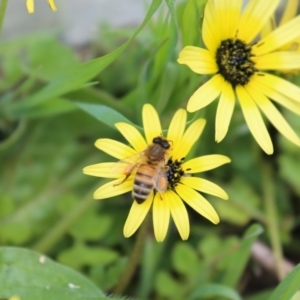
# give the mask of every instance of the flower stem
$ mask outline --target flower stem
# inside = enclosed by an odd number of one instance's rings
[[[3,0],[1,1],[0,10],[0,32],[2,31],[2,27],[4,19],[5,14],[8,1],[9,0]]]
[[[149,214],[145,219],[138,232],[134,246],[126,266],[120,277],[120,279],[113,291],[113,294],[115,294],[119,295],[123,293],[131,280],[138,265],[140,261],[141,255],[144,247],[143,247],[146,239],[149,222],[149,219],[150,221]]]
[[[267,219],[266,222],[272,249],[274,253],[275,266],[278,278],[281,280],[285,277],[283,265],[283,257],[281,244],[279,234],[279,228],[276,208],[274,187],[273,182],[272,171],[269,165],[264,164],[262,169],[263,179],[263,189],[265,205],[266,215]]]

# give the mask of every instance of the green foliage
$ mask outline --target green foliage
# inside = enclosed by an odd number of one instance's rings
[[[58,260],[65,264],[72,266],[74,268],[80,268],[86,265],[91,265],[100,264],[104,266],[108,265],[115,261],[118,257],[118,254],[114,251],[107,248],[101,247],[100,246],[96,247],[89,247],[79,242],[69,250],[65,250],[59,255]]]
[[[244,235],[242,240],[237,247],[236,251],[231,251],[231,253],[228,253],[227,257],[224,261],[226,265],[225,271],[222,277],[221,281],[225,284],[232,287],[236,287],[249,259],[251,251],[251,248],[254,242],[260,234],[262,234],[263,230],[261,226],[256,224],[248,228]]]
[[[109,180],[82,175],[82,169],[87,165],[114,160],[93,146],[98,138],[122,139],[114,123],[123,122],[133,124],[143,135],[141,112],[143,104],[150,103],[158,110],[164,130],[168,127],[171,118],[177,109],[186,107],[187,99],[207,78],[190,72],[187,67],[177,64],[178,51],[185,45],[203,46],[201,35],[202,19],[206,0],[167,1],[153,0],[142,23],[139,27],[114,30],[103,25],[99,31],[99,38],[87,49],[90,60],[84,62],[76,50],[59,42],[56,35],[48,33],[30,35],[1,43],[0,122],[0,245],[0,299],[18,295],[24,300],[41,299],[107,299],[127,273],[131,255],[138,237],[124,239],[122,230],[132,202],[130,193],[106,200],[96,201],[92,199],[93,192]],[[182,242],[172,223],[165,241],[161,244],[155,241],[152,228],[148,230],[141,248],[141,258],[132,278],[123,294],[128,296],[113,296],[108,299],[126,299],[132,297],[157,300],[240,299],[254,300],[297,299],[300,279],[299,264],[278,284],[278,269],[266,271],[264,261],[258,259],[252,250],[258,241],[273,253],[277,262],[285,257],[293,263],[299,261],[300,190],[299,185],[300,149],[274,132],[272,138],[276,144],[276,155],[268,157],[261,154],[243,122],[241,110],[237,106],[226,139],[217,145],[214,140],[215,103],[200,112],[188,115],[188,123],[201,116],[207,119],[207,125],[201,138],[192,151],[197,156],[217,153],[229,156],[233,161],[229,166],[198,175],[220,185],[230,195],[227,201],[204,195],[216,209],[222,221],[216,227],[188,208],[191,230],[189,241]],[[276,213],[271,217],[266,207],[266,188],[262,166],[267,164],[271,167],[272,202]],[[300,118],[288,111],[285,116],[296,132],[300,132]],[[26,247],[42,254],[11,246]],[[291,79],[299,86],[299,75]],[[274,246],[273,234],[281,243]],[[277,228],[269,227],[276,218]]]
[[[235,290],[239,279],[243,273],[249,259],[251,246],[257,238],[262,232],[262,228],[258,225],[253,225],[247,231],[242,239],[232,236],[225,239],[210,235],[204,237],[200,240],[197,249],[191,245],[181,242],[177,242],[173,248],[171,254],[171,258],[172,272],[178,276],[172,275],[165,270],[161,270],[157,275],[155,282],[155,289],[160,296],[169,299],[209,299],[214,296],[221,296],[225,299],[242,299]],[[217,284],[210,284],[213,280]]]
[[[226,286],[217,284],[208,284],[202,286],[195,290],[195,292],[191,295],[190,300],[205,299],[210,299],[213,297],[221,297],[224,299],[236,300],[240,300],[242,299],[238,293],[234,290]]]
[[[286,277],[277,287],[268,299],[271,300],[275,300],[279,299],[282,300],[295,299],[299,298],[299,289],[300,283],[299,285],[300,279],[300,265],[298,264]],[[292,298],[295,294],[296,298]]]
[[[48,300],[58,299],[62,297],[66,300],[83,299],[88,300],[96,299],[94,300],[106,299],[102,291],[86,278],[68,267],[61,265],[42,255],[25,249],[9,247],[0,247],[0,263],[1,261],[0,276],[1,287],[0,294],[0,298],[8,298],[14,294],[25,300],[38,299],[42,294],[43,299]]]
[[[182,38],[184,46],[196,46],[201,44],[202,37],[201,36],[201,31],[203,15],[206,0],[188,0],[185,6],[182,17],[182,25],[181,23],[182,31]]]
[[[94,117],[102,123],[113,128],[115,128],[115,124],[119,122],[131,123],[129,120],[122,115],[116,111],[108,107],[101,105],[94,104],[76,103],[76,105],[86,112]]]
[[[174,248],[173,252],[172,253],[172,260],[174,268],[177,272],[181,274],[186,276],[190,274],[191,276],[197,272],[199,268],[197,264],[198,263],[198,259],[197,254],[193,248],[193,247],[187,244],[183,243],[178,243]]]
[[[151,18],[154,13],[160,5],[161,0],[153,0],[152,4],[144,21],[137,29],[133,35],[121,46],[115,50],[104,56],[87,62],[82,64],[77,64],[69,68],[65,69],[66,63],[60,64],[58,60],[54,67],[45,60],[46,55],[40,55],[41,52],[34,48],[30,53],[29,60],[32,64],[31,68],[34,68],[36,64],[42,64],[45,69],[45,76],[44,74],[44,70],[42,70],[44,77],[50,79],[55,75],[54,79],[49,81],[49,83],[22,101],[17,103],[9,103],[5,109],[6,113],[11,117],[16,117],[16,114],[26,117],[25,111],[38,105],[42,105],[47,101],[57,98],[69,92],[80,89],[87,86],[86,82],[94,77],[116,59],[126,48],[134,38],[138,34]],[[57,53],[59,49],[51,41],[41,47],[49,47],[51,55]],[[20,52],[18,45],[17,48],[13,48],[14,52]],[[31,74],[32,77],[38,76],[38,74]],[[59,51],[63,56],[64,52]],[[70,65],[74,65],[71,60]],[[56,65],[59,69],[55,68]]]

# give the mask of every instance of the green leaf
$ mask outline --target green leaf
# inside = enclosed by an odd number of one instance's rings
[[[117,252],[109,248],[102,247],[98,246],[98,247],[87,246],[79,241],[75,246],[69,249],[62,251],[59,256],[59,261],[70,266],[74,268],[80,268],[87,265],[91,266],[96,264],[100,264],[104,266],[108,265],[117,260],[119,256]]]
[[[50,101],[44,102],[40,105],[32,107],[26,107],[19,110],[14,114],[14,118],[19,118],[17,119],[24,117],[28,119],[53,116],[54,115],[65,113],[73,111],[77,108],[76,107],[72,102],[62,98],[54,98]]]
[[[220,237],[216,235],[212,234],[204,236],[199,242],[198,247],[198,248],[205,261],[213,260],[216,256],[220,254],[220,248],[221,249],[222,253],[226,247],[224,247],[224,245],[225,241],[220,239]]]
[[[186,243],[180,242],[181,243],[177,243],[172,253],[172,258],[174,267],[176,271],[187,276],[193,276],[198,269],[199,271],[199,260],[197,256],[197,254],[194,248],[190,245]]]
[[[208,299],[212,299],[210,298],[220,296],[227,299],[234,300],[240,300],[242,299],[238,293],[236,291],[229,287],[224,285],[218,284],[207,284],[197,288],[189,298],[189,300]]]
[[[157,48],[153,52],[153,63],[151,55],[149,58],[149,68],[145,69],[146,71],[144,79],[141,75],[140,83],[146,84],[144,88],[141,89],[146,89],[146,95],[148,99],[148,102],[152,102],[153,97],[155,100],[156,85],[161,81],[161,77],[168,63],[173,60],[174,52],[177,42],[177,33],[175,23],[167,17],[164,16],[164,20],[161,20],[156,24],[152,34],[155,34],[156,43],[158,43]]]
[[[17,295],[23,300],[43,299],[44,300],[55,300],[59,299],[68,300],[95,300],[106,299],[102,291],[86,278],[82,275],[67,267],[59,264],[41,254],[25,249],[10,247],[0,247],[0,298],[7,299],[13,295]]]
[[[98,241],[105,236],[111,228],[113,224],[113,220],[111,216],[102,213],[100,217],[95,210],[91,210],[83,216],[81,217],[79,221],[70,228],[70,232],[75,238],[83,240],[89,240],[89,241],[93,240]],[[93,230],[90,229],[93,228]]]
[[[200,28],[201,14],[203,14],[204,8],[206,1],[200,0],[188,0],[188,1],[184,10],[182,20],[182,34],[183,44],[184,46],[193,45],[198,45],[201,40],[200,32]]]
[[[267,289],[269,290],[265,290],[255,293],[256,294],[252,294],[249,296],[245,297],[245,300],[263,300],[268,299],[271,294],[273,291],[273,289]]]
[[[252,245],[258,236],[263,232],[263,228],[258,224],[254,224],[249,227],[244,235],[243,239],[238,247],[234,250],[228,256],[224,257],[224,261],[227,266],[226,270],[224,273],[222,283],[232,287],[236,287],[249,259]]]
[[[164,298],[171,299],[182,299],[181,295],[183,290],[182,287],[179,282],[174,279],[168,272],[164,271],[159,271],[161,272],[158,272],[155,278],[155,289],[160,296],[163,296],[159,298],[161,298],[166,299]]]
[[[177,65],[173,65],[175,64],[168,62],[170,63],[166,64],[165,71],[160,77],[160,81],[158,86],[157,86],[155,91],[153,91],[153,96],[157,91],[157,96],[152,97],[154,98],[153,105],[156,107],[157,111],[162,111],[167,107],[169,107],[174,104],[172,102],[173,99],[171,98],[172,94],[177,87],[178,70]]]
[[[172,20],[177,30],[178,30],[178,23],[177,16],[174,3],[176,1],[172,0],[166,0],[167,5],[169,9],[170,15],[171,13]],[[176,35],[176,41],[177,39],[177,33]]]
[[[22,108],[31,107],[38,105],[52,98],[58,97],[74,90],[82,88],[86,82],[94,77],[103,70],[116,59],[126,48],[147,23],[160,5],[162,0],[153,0],[151,5],[144,20],[131,37],[121,46],[112,52],[104,56],[87,62],[73,68],[67,70],[36,93],[20,102],[13,105],[10,108],[13,112]]]
[[[121,122],[129,123],[135,126],[136,127],[138,127],[131,122],[121,114],[113,109],[103,105],[94,104],[80,103],[76,102],[73,104],[75,104],[83,110],[104,124],[116,129],[115,126],[116,123]]]
[[[113,263],[107,266],[104,266],[100,264],[92,265],[89,273],[89,277],[96,283],[100,286],[101,286],[103,290],[111,290],[118,282],[122,273],[124,270],[128,261],[126,257],[122,257]],[[136,299],[146,299],[140,297]]]
[[[268,299],[269,300],[291,300],[293,296],[297,293],[300,288],[300,264],[298,264],[284,279],[277,287]],[[299,299],[297,296],[295,299]]]

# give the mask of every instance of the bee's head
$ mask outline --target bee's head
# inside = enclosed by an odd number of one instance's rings
[[[168,149],[170,148],[170,142],[166,139],[162,137],[155,137],[152,142],[155,144],[157,144],[161,146],[162,147],[167,150]]]

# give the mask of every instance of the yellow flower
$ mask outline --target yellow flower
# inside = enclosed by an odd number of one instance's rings
[[[206,106],[220,96],[216,117],[216,129],[215,138],[218,143],[224,138],[227,132],[235,104],[235,99],[237,98],[250,131],[263,150],[268,154],[273,154],[273,147],[272,142],[261,115],[262,111],[268,120],[288,139],[300,147],[299,138],[270,99],[300,115],[300,88],[293,84],[281,78],[263,71],[266,70],[291,70],[300,68],[300,53],[293,51],[274,51],[300,36],[300,16],[297,17],[281,26],[265,37],[257,40],[257,36],[273,13],[278,5],[279,0],[249,1],[242,12],[242,0],[208,0],[205,9],[202,31],[203,39],[207,49],[190,46],[185,47],[179,55],[178,63],[187,65],[194,72],[200,74],[214,74],[212,78],[198,89],[190,98],[187,107],[188,112],[193,112]]]
[[[26,0],[26,4],[28,12],[30,13],[34,13],[34,0]],[[54,0],[47,0],[48,3],[52,11],[57,11],[57,8],[54,2]]]
[[[285,3],[284,9],[281,17],[278,22],[278,24],[277,25],[275,19],[276,21],[275,13],[271,20],[264,26],[261,36],[265,36],[274,30],[275,27],[281,26],[291,20],[297,15],[298,9],[300,6],[299,0],[286,0]],[[298,36],[298,37],[291,41],[291,42],[280,47],[280,50],[288,50],[300,52],[300,36]],[[300,69],[296,69],[298,70],[292,70],[284,71],[286,70],[281,70],[282,73],[287,74],[295,74],[299,73]]]
[[[163,241],[167,232],[171,215],[183,241],[188,238],[190,230],[188,214],[184,202],[206,218],[215,224],[219,222],[219,217],[212,206],[198,191],[210,194],[224,199],[228,199],[226,192],[214,183],[201,178],[193,177],[193,174],[216,168],[231,161],[227,157],[220,155],[209,155],[195,158],[184,162],[185,158],[194,144],[200,136],[205,126],[205,119],[196,119],[185,131],[187,112],[179,108],[172,120],[166,137],[172,147],[167,150],[165,167],[168,180],[168,187],[165,191],[159,192],[153,190],[147,199],[140,205],[134,200],[124,227],[124,237],[130,237],[138,228],[153,205],[153,222],[156,241]],[[145,104],[142,113],[145,139],[134,126],[126,123],[120,123],[114,124],[132,147],[111,139],[98,139],[95,144],[97,148],[122,161],[139,153],[143,153],[156,137],[161,137],[162,130],[158,114],[151,105]],[[89,166],[83,169],[84,174],[101,177],[115,178],[95,191],[94,199],[103,199],[126,193],[133,189],[134,172],[122,183],[124,179],[124,165],[120,169],[118,174],[110,171],[116,166],[116,162],[107,162]]]

